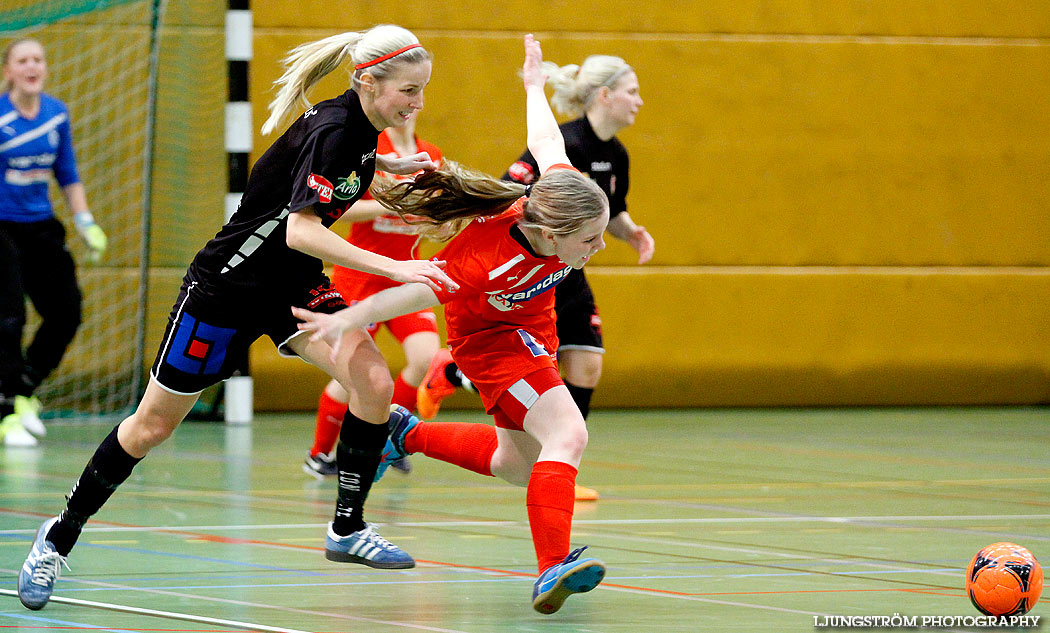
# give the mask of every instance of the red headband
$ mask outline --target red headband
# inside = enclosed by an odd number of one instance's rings
[[[415,43],[406,46],[367,62],[355,65],[355,70],[358,70],[376,65],[414,48],[422,47],[420,43]]]

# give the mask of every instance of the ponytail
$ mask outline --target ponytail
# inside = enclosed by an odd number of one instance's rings
[[[274,84],[278,89],[277,95],[269,105],[270,115],[261,128],[264,136],[278,128],[298,108],[309,108],[311,104],[307,97],[309,90],[321,79],[336,69],[348,58],[359,62],[359,68],[352,70],[352,88],[356,88],[363,73],[369,73],[378,79],[388,76],[398,64],[419,62],[430,58],[429,53],[419,45],[418,39],[408,30],[394,25],[379,25],[365,32],[347,32],[298,46],[281,61],[286,71]]]
[[[426,224],[431,226],[423,231],[425,236],[442,241],[450,239],[475,218],[502,213],[524,195],[525,187],[517,183],[503,181],[465,167],[451,160],[444,160],[440,169],[422,173],[412,180],[400,181],[388,188],[373,188],[372,195],[383,206],[398,213],[409,224]]]
[[[308,91],[322,78],[337,68],[349,56],[352,49],[361,38],[362,33],[350,32],[336,35],[314,42],[303,44],[293,49],[282,61],[285,71],[273,85],[279,87],[277,95],[269,105],[270,116],[262,126],[262,134],[267,135],[279,126],[293,111],[297,105],[303,108],[309,108],[311,104],[307,97]]]
[[[475,218],[500,214],[526,194],[527,188],[517,183],[498,180],[447,159],[439,170],[422,173],[413,180],[401,181],[388,188],[373,187],[372,196],[383,206],[396,212],[408,223],[432,225],[421,233],[440,242],[450,239]],[[609,208],[607,196],[595,182],[575,169],[551,169],[546,172],[530,187],[519,224],[524,227],[545,230],[556,235],[566,235],[575,232],[587,221],[600,215]]]
[[[601,87],[612,88],[620,78],[633,69],[620,57],[604,55],[592,55],[585,59],[582,65],[570,64],[562,67],[552,62],[543,62],[543,68],[554,91],[550,102],[559,113],[571,116],[583,116]]]

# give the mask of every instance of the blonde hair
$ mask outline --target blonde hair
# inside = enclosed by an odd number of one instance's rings
[[[543,70],[548,76],[547,83],[551,85],[554,91],[550,101],[561,114],[573,116],[583,116],[601,87],[612,88],[621,77],[634,70],[622,58],[608,55],[593,55],[586,58],[582,65],[571,64],[562,67],[552,62],[543,62]]]
[[[446,159],[441,168],[375,191],[372,196],[385,207],[397,212],[407,223],[432,225],[422,233],[433,239],[449,240],[474,218],[500,214],[528,192],[528,197],[524,205],[521,226],[546,230],[559,236],[575,232],[587,221],[601,215],[609,206],[607,196],[596,183],[576,170],[563,169],[549,170],[528,188],[517,183],[497,179]]]
[[[295,47],[282,61],[285,71],[273,85],[278,88],[277,94],[268,107],[270,115],[262,127],[262,133],[266,135],[279,127],[283,121],[299,107],[305,109],[312,106],[306,94],[322,78],[337,68],[348,58],[358,64],[369,62],[411,45],[417,46],[388,59],[362,69],[352,69],[351,74],[351,88],[356,89],[360,84],[360,77],[366,72],[380,80],[390,76],[400,64],[418,63],[430,59],[430,55],[411,31],[395,25],[378,25],[364,32],[346,32]]]
[[[10,59],[10,55],[15,47],[24,43],[31,42],[39,45],[43,51],[43,44],[35,39],[26,37],[11,41],[5,46],[0,54],[0,67],[6,67]],[[0,93],[5,93],[10,91],[11,87],[11,82],[4,78],[0,78]]]

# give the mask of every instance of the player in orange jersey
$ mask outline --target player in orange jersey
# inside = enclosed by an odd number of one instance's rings
[[[381,206],[368,192],[341,217],[353,223],[347,240],[356,246],[398,260],[418,259],[419,227],[408,224],[397,215]],[[407,364],[394,382],[393,403],[415,411],[417,389],[440,346],[435,314],[430,308],[386,321],[385,325],[402,346]],[[351,394],[335,379],[326,386],[319,399],[313,444],[303,464],[303,472],[319,478],[338,475],[334,456],[330,456],[336,445]],[[414,132],[418,112],[412,112],[405,127],[385,129],[378,137],[377,154],[399,159],[424,151],[436,165],[440,165],[442,154],[438,147],[418,137]],[[391,279],[336,265],[333,269],[332,283],[349,305],[380,291],[399,284]],[[405,472],[410,470],[408,459],[404,457],[391,465]],[[405,178],[377,171],[376,178],[383,181]],[[367,329],[373,339],[383,323],[370,323]]]
[[[299,328],[337,347],[343,332],[444,302],[450,351],[462,371],[471,379],[496,425],[423,422],[404,409],[396,409],[390,420],[391,435],[380,468],[401,455],[416,452],[527,487],[526,506],[540,573],[532,594],[533,608],[542,613],[555,613],[569,595],[592,590],[604,578],[605,565],[595,558],[579,558],[583,548],[569,552],[576,473],[588,440],[585,421],[560,377],[553,354],[558,349],[552,288],[604,247],[603,235],[609,220],[609,201],[598,185],[568,164],[563,138],[546,98],[540,44],[527,34],[523,76],[526,93],[527,144],[539,163],[541,176],[530,188],[464,170],[448,160],[442,169],[423,174],[375,197],[403,215],[418,215],[446,229],[458,221],[470,222],[437,256],[446,261],[446,273],[461,286],[456,292],[429,290],[415,283],[384,290],[334,315],[293,308],[293,313],[304,321]]]

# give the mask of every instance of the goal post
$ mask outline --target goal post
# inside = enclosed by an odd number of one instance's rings
[[[162,0],[0,0],[0,43],[27,36],[40,41],[45,48],[49,74],[44,90],[65,102],[70,113],[77,164],[92,213],[109,238],[109,248],[100,264],[89,264],[86,249],[72,229],[70,214],[56,184],[51,193],[57,217],[68,227],[67,243],[77,263],[79,283],[83,294],[83,323],[61,364],[36,393],[44,403],[44,415],[107,417],[125,413],[136,401],[143,384],[143,350],[148,252],[152,125],[155,96],[157,32]],[[40,322],[31,308],[24,341],[29,338]]]

